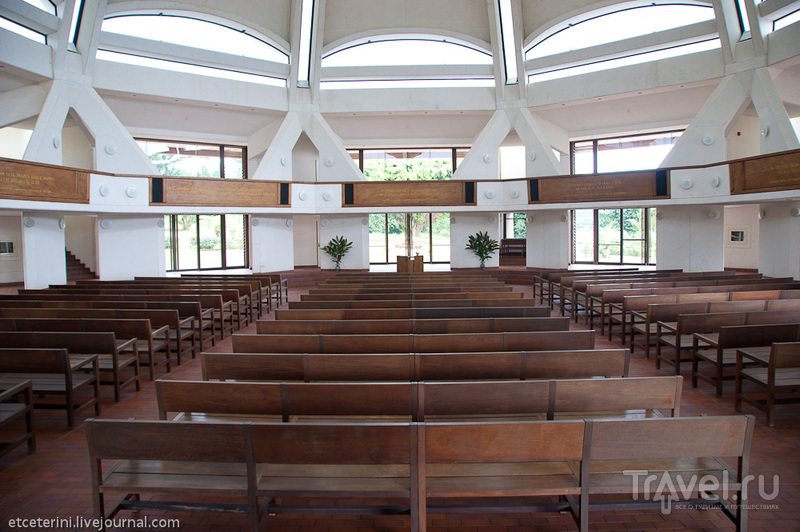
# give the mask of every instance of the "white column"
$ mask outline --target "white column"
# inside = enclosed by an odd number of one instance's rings
[[[535,211],[528,214],[527,233],[526,266],[531,267],[566,268],[569,264],[570,251],[569,216],[567,210],[554,210],[552,211]]]
[[[61,216],[57,213],[31,212],[23,212],[22,236],[23,262],[25,288],[32,289],[46,288],[52,284],[66,284],[65,235]]]
[[[131,279],[136,276],[166,276],[166,259],[164,221],[163,216],[128,216],[100,215],[97,220],[97,274],[101,280],[120,280]]]
[[[369,227],[367,214],[355,215],[343,215],[323,214],[320,218],[319,240],[320,246],[325,246],[333,237],[342,236],[354,244],[347,253],[340,264],[341,269],[369,269]],[[334,263],[327,254],[320,250],[319,254],[320,258],[319,264],[322,269],[334,269]]]
[[[451,214],[450,242],[451,246],[451,268],[476,268],[480,266],[480,259],[473,251],[466,249],[469,237],[479,232],[487,232],[491,238],[500,241],[500,224],[496,213],[475,213],[457,212]],[[499,249],[485,263],[485,267],[499,267]]]
[[[293,236],[294,224],[292,216],[288,214],[281,216],[250,216],[251,266],[254,273],[292,270],[294,266],[294,240]]]
[[[724,219],[722,206],[714,205],[694,205],[690,206],[658,207],[659,219],[657,223],[657,269],[682,269],[686,271],[718,271],[724,269]]]
[[[778,203],[763,204],[760,206],[759,269],[764,275],[776,277],[789,276],[800,280],[800,202],[782,202]]]

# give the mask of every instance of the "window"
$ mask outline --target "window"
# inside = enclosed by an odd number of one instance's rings
[[[289,60],[288,54],[265,37],[246,27],[224,19],[200,18],[177,12],[161,11],[154,13],[139,12],[115,14],[104,19],[101,28],[103,33],[97,55],[98,59],[167,70],[275,86],[285,87]],[[142,46],[138,49],[128,41],[121,40],[115,35],[123,35],[153,42],[173,44],[178,47],[164,47],[163,53],[156,54],[148,47]],[[191,49],[208,51],[207,58],[202,54],[192,53]]]
[[[326,54],[322,59],[322,88],[327,90],[365,88],[476,87],[494,87],[494,77],[491,54],[475,45],[450,38],[435,36],[381,36],[350,43]]]
[[[73,46],[77,44],[84,7],[84,0],[75,0],[70,27],[68,41]]]
[[[630,171],[657,168],[667,155],[683,132],[681,131],[667,132],[571,142],[572,174],[583,174]]]
[[[799,9],[785,16],[778,19],[773,22],[773,31],[777,31],[800,21],[800,9]]]
[[[209,177],[233,179],[245,179],[247,175],[247,169],[246,165],[247,155],[245,147],[224,145],[191,143],[187,142],[137,139],[137,143],[147,155],[163,176]]]
[[[15,254],[15,245],[14,241],[10,240],[4,240],[0,242],[0,256],[9,256]]]
[[[526,238],[527,226],[527,215],[523,211],[518,213],[504,213],[503,238]]]
[[[500,28],[503,57],[505,69],[506,80],[506,84],[517,84],[519,80],[518,74],[516,46],[514,34],[514,26],[511,3],[511,0],[498,0],[498,10],[500,21]]]
[[[460,156],[462,161],[466,149],[455,149],[451,148],[437,149],[424,148],[418,149],[373,149],[347,150],[369,181],[431,180],[445,180],[451,178]]]
[[[450,261],[450,213],[383,213],[369,215],[369,256],[370,264],[383,264],[396,263],[398,255],[405,256],[422,255],[427,263],[445,263]]]
[[[655,209],[632,208],[634,209],[577,209],[572,212],[572,263],[607,264],[629,264],[634,265],[655,264]]]
[[[656,3],[628,2],[615,6],[613,11],[594,11],[561,23],[533,41],[524,54],[530,83],[555,79],[699,52],[720,47],[713,6],[707,4],[665,1]],[[564,54],[577,50],[585,50],[578,61],[560,61],[556,64],[546,58],[559,54]],[[559,66],[568,62],[570,66]]]
[[[239,214],[230,214],[226,215],[165,215],[165,227],[166,271],[179,271],[205,269],[217,269],[246,268],[248,264],[247,257],[246,216]]]
[[[26,38],[42,44],[46,44],[46,36],[25,26],[2,17],[0,17],[0,28],[10,31]]]

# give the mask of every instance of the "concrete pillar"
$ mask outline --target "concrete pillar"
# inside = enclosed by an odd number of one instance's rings
[[[800,202],[780,202],[760,205],[759,236],[759,270],[767,276],[790,276],[796,279],[800,279]]]
[[[570,250],[569,215],[567,210],[554,210],[552,211],[534,211],[528,215],[527,232],[526,266],[531,267],[566,268],[569,264]]]
[[[325,246],[333,237],[342,236],[354,244],[347,253],[340,264],[341,270],[352,269],[369,269],[369,230],[368,215],[339,215],[325,214],[320,217],[320,246]],[[334,263],[327,254],[320,250],[319,254],[320,258],[319,264],[322,269],[334,269]]]
[[[139,216],[100,215],[97,219],[97,275],[102,280],[120,280],[131,279],[136,276],[166,276],[166,260],[164,219],[161,215]]]
[[[693,205],[689,206],[658,207],[657,238],[657,269],[682,269],[686,271],[718,271],[724,269],[724,224],[723,207],[716,205]]]
[[[24,272],[25,288],[30,289],[46,288],[52,284],[66,284],[66,278],[65,239],[63,219],[59,213],[41,212],[23,212],[22,234],[23,266]]]
[[[269,272],[290,270],[294,269],[294,240],[293,236],[294,224],[292,216],[288,214],[284,216],[270,215],[250,216],[251,267],[254,272]]]
[[[480,266],[480,259],[470,250],[466,249],[469,237],[479,232],[488,232],[490,237],[499,242],[501,233],[497,214],[491,213],[474,213],[459,212],[451,214],[450,244],[451,248],[451,268],[476,268]],[[499,267],[499,250],[485,262],[485,267]]]

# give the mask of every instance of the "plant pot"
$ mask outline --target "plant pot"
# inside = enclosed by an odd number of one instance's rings
[[[485,269],[485,262],[483,261],[480,262],[480,267],[482,270]]]
[[[339,264],[337,263],[335,266],[335,271],[340,271],[340,269],[341,269]]]

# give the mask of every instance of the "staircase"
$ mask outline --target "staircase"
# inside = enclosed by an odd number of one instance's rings
[[[96,274],[87,267],[69,251],[66,249],[66,272],[67,282],[85,279],[95,279],[97,278]]]

